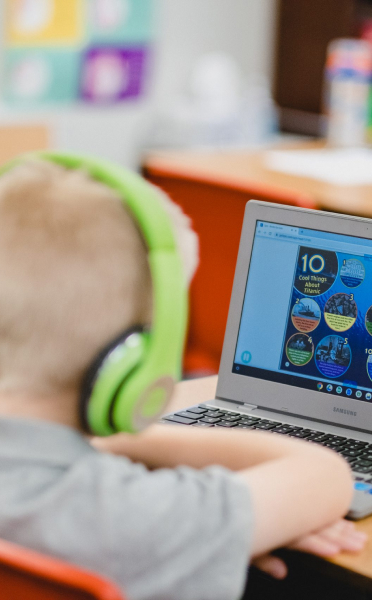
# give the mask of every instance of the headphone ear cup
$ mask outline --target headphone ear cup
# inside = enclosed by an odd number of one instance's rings
[[[145,360],[148,334],[144,332],[143,327],[136,326],[127,330],[101,350],[87,369],[82,381],[80,396],[80,421],[85,431],[98,435],[109,435],[115,433],[116,429],[112,422],[112,411],[118,392],[124,390],[127,379],[140,365]]]
[[[124,387],[118,392],[112,407],[112,423],[116,431],[132,433],[136,433],[141,431],[156,421],[164,413],[171,398],[175,383],[174,377],[166,372],[162,375],[153,376],[146,372],[149,366],[145,364],[137,369],[133,373],[127,380]]]

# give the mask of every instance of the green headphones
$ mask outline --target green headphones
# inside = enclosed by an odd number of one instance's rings
[[[153,318],[150,332],[136,326],[126,331],[102,350],[88,370],[82,386],[81,399],[81,420],[86,429],[96,435],[109,435],[119,431],[137,432],[156,420],[164,410],[170,398],[175,382],[179,378],[187,320],[187,299],[186,280],[177,247],[170,218],[160,203],[156,190],[139,176],[107,161],[67,154],[44,152],[21,157],[0,167],[0,176],[30,158],[47,160],[69,169],[84,169],[93,179],[105,184],[117,193],[137,223],[146,242],[153,286]]]

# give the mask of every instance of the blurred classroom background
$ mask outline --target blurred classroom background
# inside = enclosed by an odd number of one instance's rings
[[[309,208],[335,211],[372,217],[372,0],[0,0],[0,163],[23,151],[47,148],[96,154],[140,171],[151,181],[164,189],[190,215],[200,238],[200,266],[192,285],[190,326],[184,366],[186,375],[213,373],[218,369],[245,204],[251,198]]]
[[[151,135],[159,113],[170,110],[179,97],[187,93],[193,71],[199,58],[210,52],[224,53],[236,64],[244,80],[259,75],[270,81],[273,62],[273,33],[275,14],[275,0],[234,0],[233,5],[227,0],[86,0],[0,0],[2,26],[0,97],[0,124],[47,123],[53,147],[100,154],[131,166],[138,166],[141,148],[152,143]],[[104,58],[103,49],[122,49],[122,73],[114,56]],[[139,80],[128,84],[133,89],[120,95],[120,78],[126,79],[128,66],[132,71],[128,77]],[[90,66],[94,81],[84,84]],[[55,82],[50,81],[49,68],[55,71]],[[116,73],[118,86],[112,81]],[[138,56],[129,56],[137,50]]]

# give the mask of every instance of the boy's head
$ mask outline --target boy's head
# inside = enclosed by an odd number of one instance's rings
[[[68,393],[77,393],[84,373],[99,350],[130,326],[151,323],[151,280],[146,248],[140,232],[114,191],[92,179],[82,171],[72,171],[48,162],[33,160],[16,167],[0,178],[0,393],[46,397]],[[196,237],[189,227],[188,220],[176,206],[163,197],[162,201],[174,224],[179,248],[185,264],[186,275],[189,280],[196,266]]]

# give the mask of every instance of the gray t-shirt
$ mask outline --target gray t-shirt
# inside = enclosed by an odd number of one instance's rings
[[[247,488],[236,475],[220,467],[212,467],[199,471],[186,467],[151,471],[124,458],[98,452],[76,431],[60,425],[35,420],[1,419],[0,424],[0,537],[66,560],[104,575],[117,583],[130,600],[236,600],[242,594],[249,557],[249,532],[252,528],[252,513]]]

